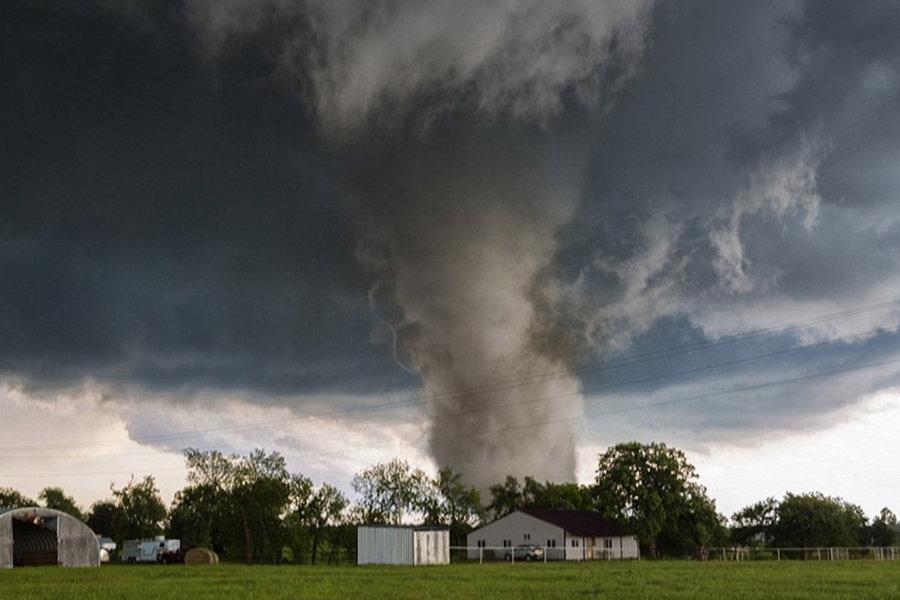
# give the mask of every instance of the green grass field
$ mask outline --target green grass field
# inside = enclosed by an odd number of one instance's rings
[[[816,599],[826,597],[858,600],[863,598],[900,599],[900,561],[812,562],[746,562],[742,563],[644,562],[615,563],[491,565],[457,564],[441,567],[394,567],[248,566],[227,564],[210,567],[159,566],[105,566],[99,569],[31,568],[0,571],[0,599],[110,599],[125,598],[158,600],[184,598],[195,600],[213,598],[293,599],[298,598],[607,598],[611,599],[694,598],[736,599],[755,598]]]

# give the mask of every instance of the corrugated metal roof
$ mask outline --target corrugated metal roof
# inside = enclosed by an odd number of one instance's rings
[[[27,506],[25,507],[0,507],[0,515],[11,512],[29,511],[49,513],[61,513],[55,510],[37,506]]]
[[[57,536],[56,532],[35,524],[23,521],[13,520],[13,534],[15,541],[16,560],[21,560],[22,554],[24,553],[57,552]]]
[[[590,511],[572,510],[530,509],[522,509],[521,512],[562,528],[568,532],[579,536],[592,537],[609,537],[627,535],[631,534],[619,523],[604,519],[600,513]]]
[[[357,528],[372,528],[395,529],[411,529],[415,531],[449,531],[449,527],[437,525],[416,525],[402,524],[398,525],[388,524],[367,524],[363,525],[358,525]]]

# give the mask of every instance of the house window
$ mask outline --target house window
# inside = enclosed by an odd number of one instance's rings
[[[556,546],[556,540],[554,539],[548,539],[547,542],[546,546],[548,547],[555,548]]]
[[[512,545],[511,540],[503,540],[502,543],[503,547],[511,547]]]
[[[525,533],[523,537],[525,541],[529,541],[531,540],[531,536],[530,533]]]
[[[607,549],[612,549],[613,545],[613,540],[609,538],[605,539],[604,540],[604,548]]]
[[[486,540],[477,540],[476,544],[478,548],[483,548],[486,546],[485,541]]]
[[[571,545],[574,549],[575,548],[579,547],[579,541],[576,539],[572,539],[571,541]]]

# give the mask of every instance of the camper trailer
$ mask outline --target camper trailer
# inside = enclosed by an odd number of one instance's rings
[[[152,539],[125,540],[123,544],[122,561],[128,563],[154,562],[163,563],[174,563],[183,562],[180,540],[176,539],[167,539],[163,536],[158,536]]]

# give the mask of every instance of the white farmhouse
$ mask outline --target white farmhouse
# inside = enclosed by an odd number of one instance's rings
[[[468,558],[502,558],[520,560],[522,556],[533,558],[532,554],[522,549],[533,546],[545,549],[547,560],[637,559],[641,556],[636,536],[628,532],[620,525],[605,519],[598,513],[589,511],[534,509],[525,509],[511,513],[467,534]],[[517,547],[521,548],[518,552],[513,549]]]

